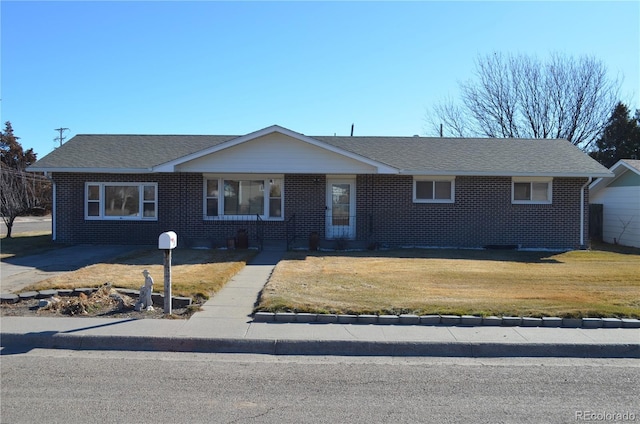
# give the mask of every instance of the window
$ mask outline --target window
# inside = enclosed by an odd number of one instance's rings
[[[157,183],[86,183],[85,219],[103,220],[157,220]]]
[[[205,188],[204,214],[206,219],[213,219],[225,217],[241,217],[246,218],[259,216],[265,219],[283,219],[283,207],[284,203],[283,192],[283,179],[280,175],[276,178],[269,177],[261,178],[253,175],[247,178],[237,177],[227,177],[205,176],[204,184]]]
[[[516,178],[514,177],[512,181],[512,203],[517,204],[550,204],[552,200],[552,178]]]
[[[415,177],[413,187],[413,201],[417,203],[453,203],[455,198],[455,178],[451,177]]]

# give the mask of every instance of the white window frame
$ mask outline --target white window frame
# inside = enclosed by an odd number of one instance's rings
[[[203,174],[203,220],[223,220],[227,221],[232,220],[257,220],[257,214],[239,215],[224,215],[224,180],[230,180],[237,181],[242,180],[263,181],[263,211],[259,215],[261,220],[279,221],[283,221],[285,214],[284,206],[285,202],[285,180],[283,174]],[[218,205],[217,216],[213,216],[207,215],[207,199],[212,197],[207,194],[207,180],[218,180]],[[280,217],[274,217],[270,216],[271,185],[272,181],[277,179],[281,181],[280,212]]]
[[[413,203],[455,203],[455,176],[414,176],[413,181]],[[434,198],[432,199],[425,199],[417,197],[417,182],[432,182],[433,185],[432,190]],[[450,199],[436,199],[435,196],[436,190],[435,188],[436,182],[450,182]]]
[[[85,220],[106,220],[121,221],[125,220],[144,221],[158,221],[158,184],[155,182],[86,182],[84,196],[84,212]],[[105,214],[105,187],[112,187],[115,186],[131,186],[138,187],[138,200],[139,210],[136,215],[120,216],[111,216]],[[144,216],[144,203],[153,203],[154,207],[154,216],[150,217]],[[144,187],[154,187],[154,200],[144,200]],[[98,186],[99,190],[98,199],[89,200],[89,187]],[[94,203],[98,203],[99,215],[89,215],[89,202]]]
[[[552,204],[553,182],[553,178],[549,177],[513,177],[511,187],[511,198],[512,204]],[[523,184],[521,183],[530,183],[530,188],[531,198],[527,200],[519,200],[515,199],[515,183]],[[533,183],[547,183],[547,200],[533,200]]]

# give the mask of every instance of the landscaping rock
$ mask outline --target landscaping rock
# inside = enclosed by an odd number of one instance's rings
[[[57,290],[58,296],[62,296],[67,297],[72,296],[73,292],[73,290],[71,289],[59,289]]]
[[[460,317],[460,325],[463,326],[478,326],[482,324],[482,317],[478,316],[468,315],[464,315]]]
[[[11,304],[16,303],[20,301],[20,297],[17,295],[13,293],[2,293],[4,294],[0,294],[0,302],[3,303],[7,303]]]
[[[487,317],[483,317],[482,320],[482,325],[487,326],[501,326],[502,324],[502,318],[500,317],[494,316],[491,316]]]
[[[275,320],[275,314],[270,312],[258,312],[254,314],[254,322],[274,322]]]
[[[443,325],[459,325],[461,321],[461,317],[457,315],[441,315],[440,318],[440,323]]]
[[[582,319],[580,318],[563,318],[562,321],[562,327],[571,328],[578,328],[582,326]]]
[[[441,319],[440,315],[422,315],[424,316],[420,316],[420,324],[423,325],[437,325],[441,323]]]
[[[400,323],[400,318],[396,315],[382,315],[378,316],[378,324],[389,325],[396,325]]]
[[[640,320],[636,319],[628,319],[624,318],[620,320],[623,328],[640,328]]]
[[[562,325],[562,318],[556,317],[543,317],[542,320],[542,325],[545,327],[561,327]]]
[[[83,294],[84,294],[88,296],[92,294],[96,289],[92,288],[75,288],[72,293],[73,296],[79,296],[81,292]]]
[[[59,295],[57,290],[50,289],[48,290],[42,290],[38,292],[38,296],[36,298],[42,299],[47,298],[48,298]]]
[[[316,320],[316,322],[321,323],[337,323],[338,321],[338,315],[334,314],[318,314]]]
[[[152,301],[153,305],[164,307],[164,295],[161,293],[152,293]]]
[[[173,297],[172,300],[172,308],[180,309],[181,308],[185,308],[191,305],[192,303],[192,299],[188,297]]]
[[[505,326],[517,326],[521,325],[523,318],[521,317],[504,316],[503,318],[502,316],[502,325]]]
[[[378,316],[376,315],[370,315],[365,314],[361,315],[358,315],[357,319],[357,323],[360,324],[376,324],[378,321]]]
[[[520,325],[524,327],[534,327],[541,326],[542,324],[542,320],[541,318],[529,317],[522,317]]]
[[[603,325],[602,319],[598,318],[583,318],[582,321],[582,327],[585,328],[601,328]]]
[[[621,320],[617,318],[602,318],[603,328],[619,328],[623,325],[622,324]]]
[[[23,292],[19,294],[20,299],[23,300],[27,300],[36,298],[38,294],[38,292],[34,291],[26,291],[28,292]]]
[[[416,325],[420,324],[420,317],[414,314],[403,314],[399,316],[399,322],[400,324],[409,325]]]
[[[358,321],[358,315],[340,314],[338,316],[338,323],[345,324],[356,324]]]
[[[275,315],[275,322],[288,323],[292,323],[296,321],[296,314],[291,312],[277,312]]]
[[[317,316],[317,314],[307,313],[298,313],[296,316],[296,322],[301,323],[307,323],[316,322]]]

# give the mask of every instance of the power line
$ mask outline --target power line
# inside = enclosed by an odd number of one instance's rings
[[[63,127],[56,129],[53,130],[59,132],[59,137],[54,138],[54,142],[59,142],[59,143],[61,147],[66,137],[63,137],[63,132],[69,130],[69,128],[61,128]]]

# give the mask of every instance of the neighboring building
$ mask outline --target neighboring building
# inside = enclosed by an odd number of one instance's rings
[[[636,247],[640,247],[640,160],[623,159],[619,161],[610,168],[615,177],[595,180],[590,186],[590,204],[602,204],[602,237],[604,242]]]
[[[266,239],[288,240],[289,244],[306,246],[310,233],[317,233],[322,245],[381,246],[481,247],[490,245],[529,248],[570,249],[586,245],[588,234],[588,185],[592,178],[611,176],[610,172],[566,140],[473,139],[406,137],[310,137],[276,125],[242,136],[147,135],[78,135],[33,165],[30,170],[46,172],[55,182],[54,239],[61,242],[155,244],[160,233],[170,230],[177,232],[180,246],[222,246],[241,229],[247,231],[251,245]]]

